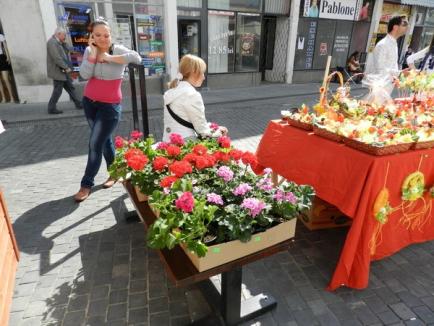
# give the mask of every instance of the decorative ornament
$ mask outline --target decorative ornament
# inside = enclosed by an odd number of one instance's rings
[[[419,171],[416,171],[407,176],[402,185],[402,199],[408,201],[414,201],[423,197],[423,194],[425,190],[425,179],[423,173]]]

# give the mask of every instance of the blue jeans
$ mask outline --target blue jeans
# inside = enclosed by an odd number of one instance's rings
[[[86,169],[80,185],[86,188],[91,188],[94,184],[94,179],[98,172],[102,161],[102,157],[104,156],[108,168],[114,160],[115,154],[115,150],[112,138],[112,134],[116,128],[120,120],[121,114],[121,104],[115,104],[93,101],[86,97],[83,97],[83,104],[85,115],[91,129],[88,158]]]

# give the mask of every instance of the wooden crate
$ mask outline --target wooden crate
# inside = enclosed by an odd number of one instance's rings
[[[0,283],[0,325],[8,325],[10,307],[11,305],[17,266],[19,259],[19,252],[9,217],[4,197],[0,190],[0,274],[1,278]]]
[[[299,218],[309,230],[313,230],[331,228],[348,226],[352,224],[352,220],[339,211],[339,209],[332,205],[324,201],[317,196],[313,201],[312,208],[307,212],[299,216]]]

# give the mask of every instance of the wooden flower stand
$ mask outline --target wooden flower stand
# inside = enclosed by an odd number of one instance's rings
[[[176,287],[182,287],[197,283],[205,298],[213,309],[213,314],[203,319],[193,322],[192,325],[236,325],[244,321],[252,319],[259,316],[276,307],[277,303],[275,299],[269,294],[262,293],[246,300],[241,301],[242,269],[244,265],[266,257],[287,249],[292,240],[287,240],[267,248],[235,260],[201,272],[198,271],[182,248],[177,246],[171,250],[164,249],[158,251],[160,257],[166,268],[168,275]],[[146,202],[139,202],[137,198],[136,193],[131,185],[127,183],[124,185],[146,229],[155,221],[156,217]],[[219,292],[208,278],[221,273],[221,291]]]
[[[11,305],[17,266],[19,259],[19,251],[9,217],[3,193],[0,190],[0,325],[8,325],[10,305]]]

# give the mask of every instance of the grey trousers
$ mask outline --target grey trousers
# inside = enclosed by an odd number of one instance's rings
[[[53,91],[50,99],[48,105],[48,112],[52,112],[56,109],[56,105],[62,93],[63,89],[65,89],[74,103],[77,108],[79,108],[82,106],[80,101],[75,93],[75,89],[72,83],[72,81],[68,76],[66,81],[58,80],[53,80]]]

